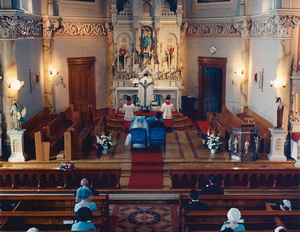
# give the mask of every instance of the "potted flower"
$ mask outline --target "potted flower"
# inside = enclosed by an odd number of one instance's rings
[[[214,131],[213,130],[211,134],[209,130],[207,132],[207,137],[206,142],[207,146],[213,154],[218,150],[221,144],[222,144],[224,143],[220,141],[220,133],[218,134]]]
[[[114,145],[115,145],[115,141],[114,143],[111,138],[112,138],[112,132],[111,134],[107,136],[106,136],[103,131],[100,136],[96,135],[96,147],[98,151],[97,152],[97,158],[100,158],[100,155],[103,154],[107,154],[108,149]]]

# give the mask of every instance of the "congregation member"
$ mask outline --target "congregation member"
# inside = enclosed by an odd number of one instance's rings
[[[287,231],[283,228],[285,227],[279,226],[275,228],[274,232],[285,232]]]
[[[228,211],[227,216],[228,220],[225,222],[224,223],[221,228],[220,231],[222,231],[226,228],[230,227],[231,228],[235,231],[245,231],[245,228],[243,224],[238,224],[240,223],[244,223],[244,221],[245,220],[241,219],[241,214],[238,208],[232,208]]]
[[[149,126],[151,128],[164,128],[166,127],[162,119],[162,114],[161,112],[157,112],[155,117],[154,121],[151,122]]]
[[[95,225],[91,222],[92,216],[92,212],[89,208],[85,207],[81,208],[76,212],[76,216],[77,222],[71,226],[71,231],[89,231],[93,230],[96,231],[96,229]]]
[[[292,209],[291,202],[289,200],[285,199],[284,199],[280,205],[280,209],[283,211],[291,211]]]
[[[41,231],[37,228],[33,227],[29,229],[25,232],[39,232]]]
[[[85,207],[88,208],[93,211],[97,211],[98,209],[95,203],[96,202],[92,202],[92,198],[93,194],[91,190],[86,186],[84,186],[79,188],[78,187],[76,194],[76,202],[80,202],[75,205],[74,210],[76,212],[81,208]]]
[[[162,115],[165,124],[167,128],[167,131],[171,132],[172,131],[171,126],[172,128],[172,120],[173,116],[172,113],[175,109],[173,104],[169,101],[171,100],[171,95],[168,94],[166,97],[166,101],[162,104],[161,109],[162,114],[163,112],[163,117]]]
[[[136,106],[132,103],[131,98],[130,96],[127,96],[126,100],[127,100],[126,104],[123,105],[123,107],[122,111],[124,114],[124,119],[122,127],[123,132],[128,132],[129,130],[130,124],[134,116],[136,110]]]
[[[216,182],[216,176],[214,175],[210,175],[208,179],[209,181],[209,185],[208,185],[201,190],[200,194],[214,195],[214,194],[218,195],[216,194],[223,195],[224,193],[224,189],[217,185]]]
[[[93,195],[94,196],[98,196],[99,194],[99,192],[89,187],[89,181],[85,178],[84,178],[80,181],[80,185],[81,187],[85,186],[90,189]],[[75,191],[74,195],[76,196],[77,191]]]
[[[183,208],[188,211],[207,211],[208,209],[208,207],[206,203],[200,202],[199,196],[199,192],[197,190],[193,189],[190,192],[191,202],[188,202],[190,203],[184,205]]]

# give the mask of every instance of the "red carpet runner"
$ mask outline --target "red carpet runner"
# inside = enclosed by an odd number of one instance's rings
[[[132,155],[132,161],[131,176],[129,182],[128,189],[162,189],[163,185],[163,163],[162,154],[160,150],[156,151],[153,151],[141,149],[137,150],[137,148]]]

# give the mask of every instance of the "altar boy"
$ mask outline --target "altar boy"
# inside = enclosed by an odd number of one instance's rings
[[[161,109],[161,110],[163,113],[163,118],[165,125],[167,129],[167,131],[172,131],[171,126],[172,128],[172,113],[175,109],[173,104],[170,101],[171,97],[172,96],[168,94],[166,97],[166,101],[162,104]]]
[[[124,104],[122,112],[124,113],[124,119],[122,127],[123,132],[128,132],[129,130],[130,124],[136,110],[136,109],[135,105],[131,102],[131,97],[129,96],[127,96],[126,100],[127,100],[126,104]]]

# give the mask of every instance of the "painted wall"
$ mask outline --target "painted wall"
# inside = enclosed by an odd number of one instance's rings
[[[242,64],[241,59],[241,39],[226,38],[220,39],[215,38],[213,39],[209,38],[189,37],[187,39],[187,70],[186,91],[187,95],[190,95],[198,99],[198,85],[199,87],[198,78],[198,57],[218,57],[227,58],[226,77],[226,106],[232,111],[236,113],[240,110],[240,94],[239,87],[240,83],[239,76],[235,75],[235,71],[246,66]],[[217,48],[217,52],[213,55],[210,54],[208,49],[213,43]]]
[[[24,105],[27,109],[26,119],[33,115],[43,108],[44,104],[44,89],[43,66],[42,41],[41,39],[29,39],[25,40],[16,40],[16,55],[17,67],[18,79],[25,82],[25,87],[19,90],[19,103]],[[30,80],[29,71],[30,69],[33,77],[32,84],[32,89],[30,92]],[[36,83],[36,75],[39,75],[39,81],[40,82]]]
[[[53,51],[53,67],[59,70],[59,74],[54,81],[54,85],[55,107],[56,112],[60,112],[64,110],[69,104],[68,73],[68,69],[67,58],[84,57],[96,57],[95,68],[95,76],[96,98],[96,109],[106,108],[108,103],[107,74],[107,66],[106,62],[107,52],[107,40],[104,38],[80,38],[54,38]],[[62,85],[58,84],[61,77],[63,77],[66,88]]]

